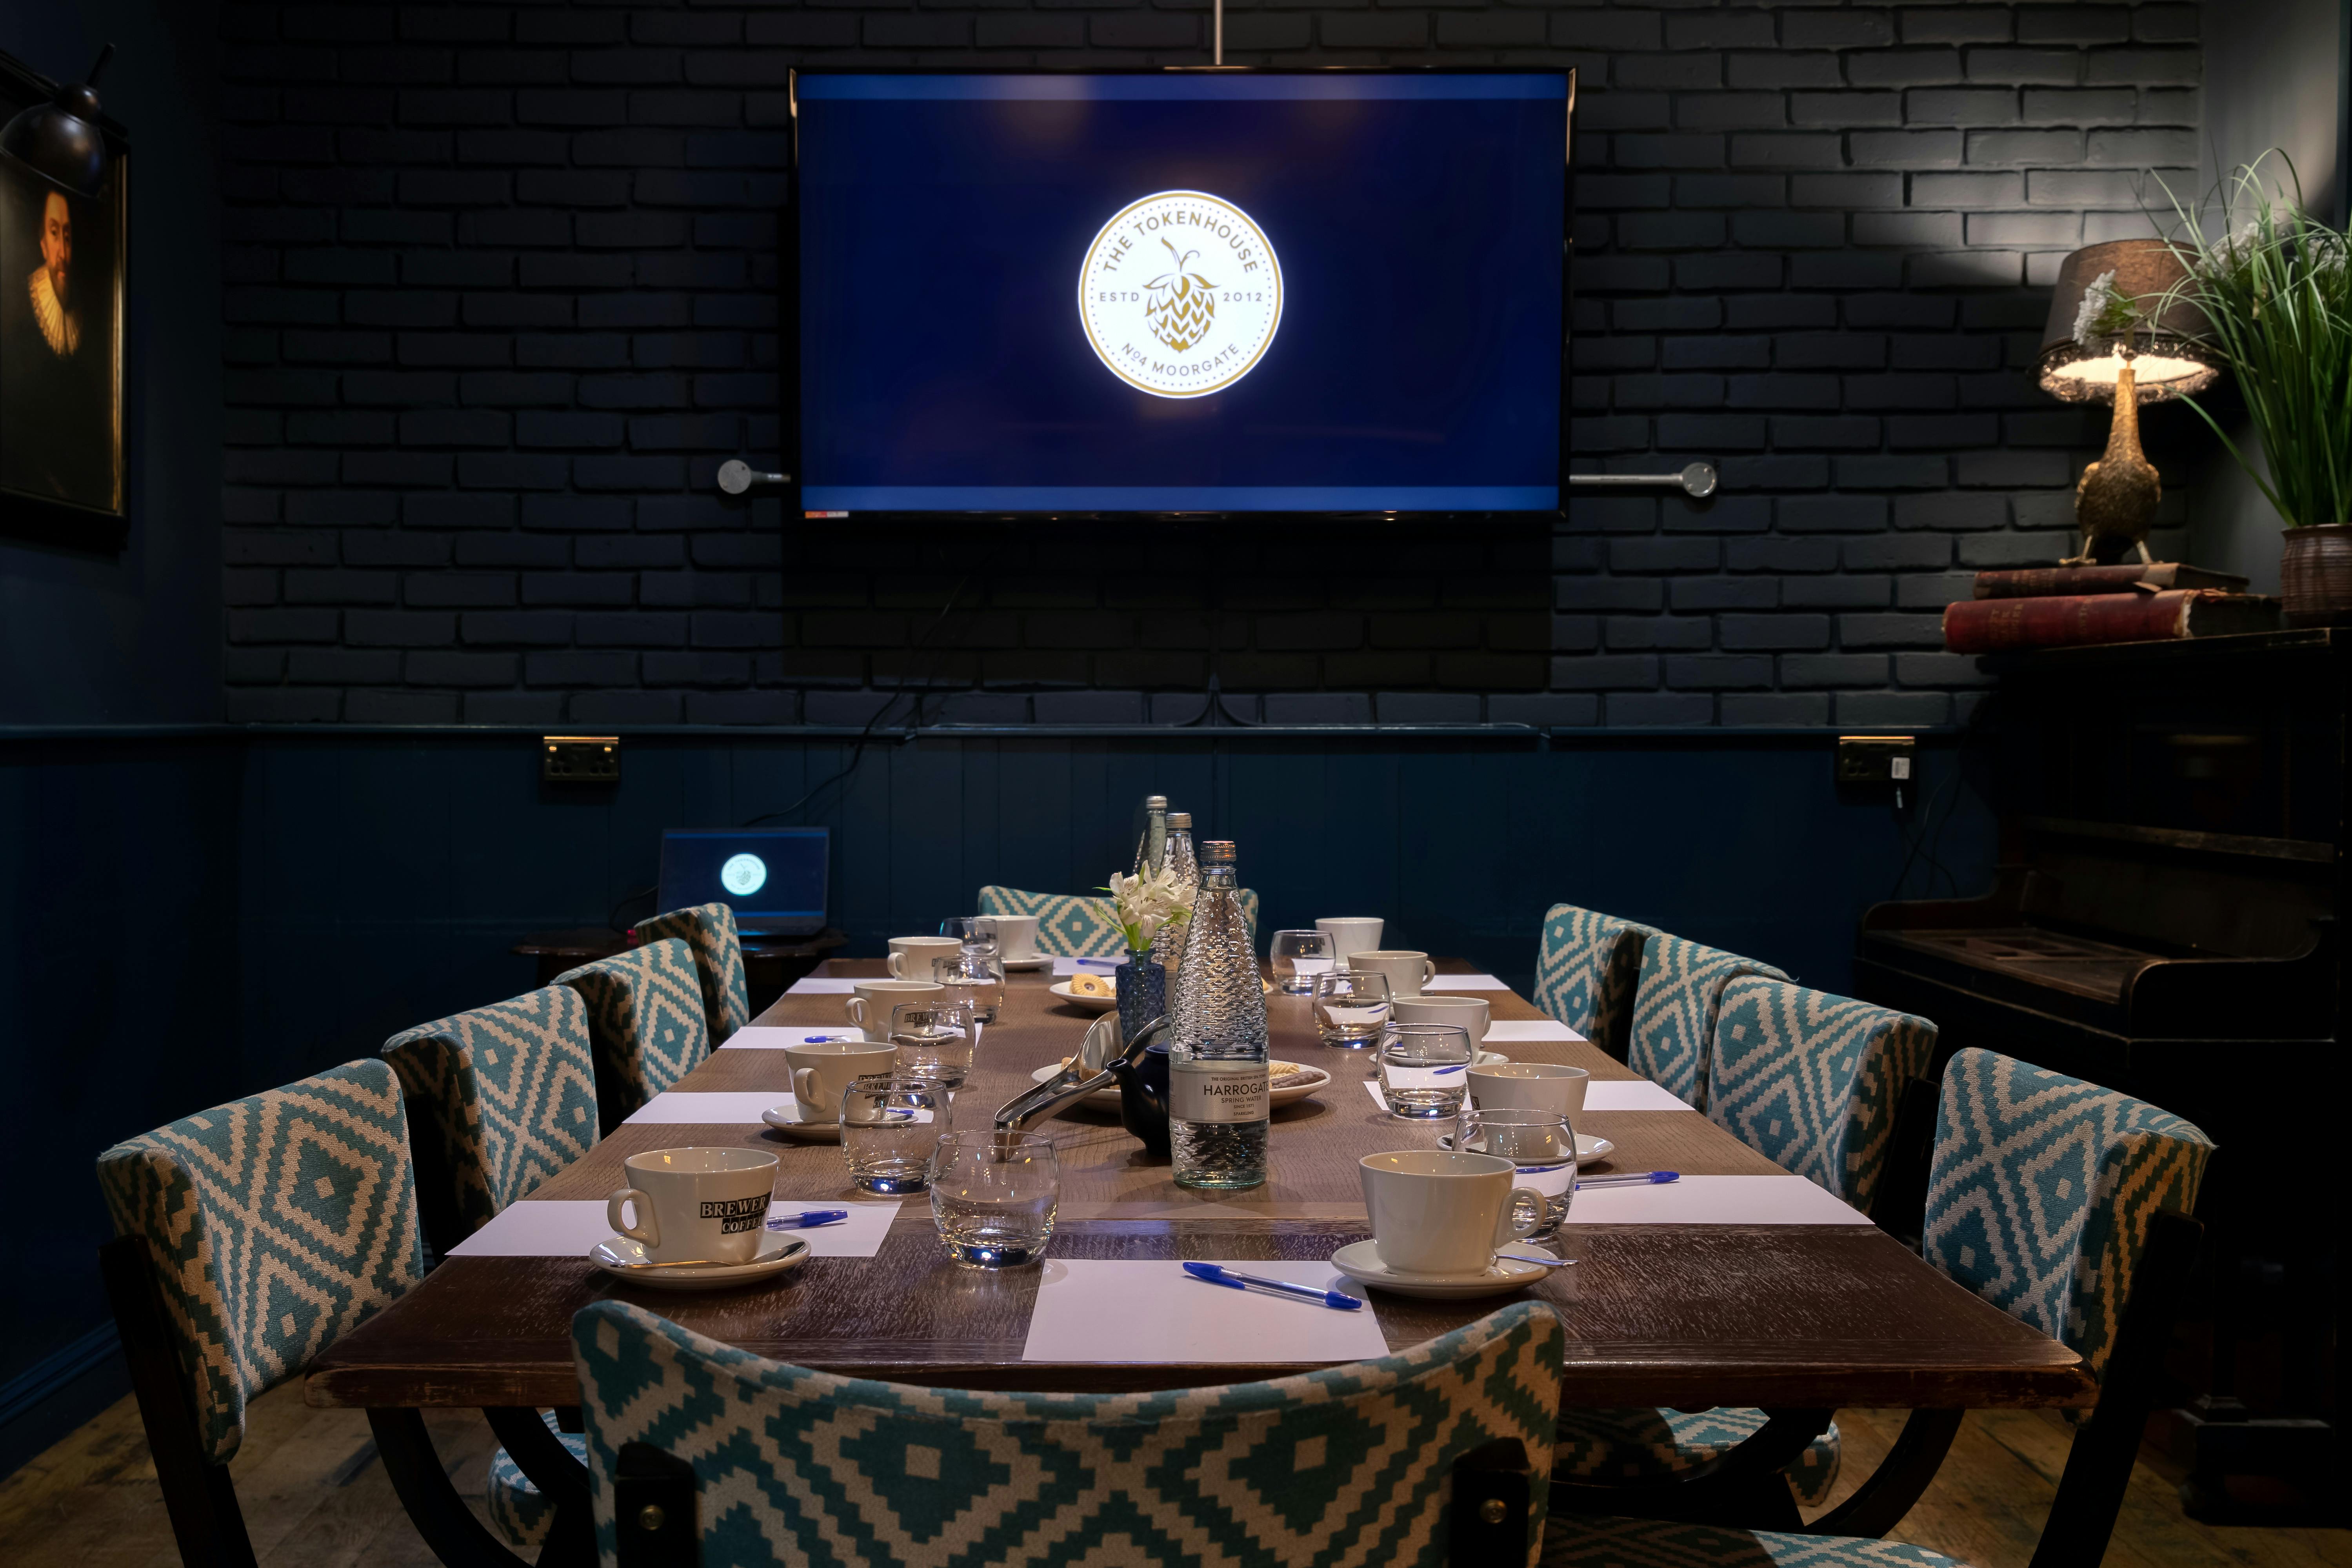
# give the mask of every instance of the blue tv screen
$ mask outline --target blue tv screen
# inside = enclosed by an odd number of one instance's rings
[[[797,454],[801,506],[810,513],[1558,512],[1561,504],[1564,237],[1570,78],[1563,72],[801,73],[797,78]]]

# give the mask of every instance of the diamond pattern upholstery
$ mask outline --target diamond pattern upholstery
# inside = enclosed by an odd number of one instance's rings
[[[673,938],[686,940],[693,950],[704,1001],[709,1044],[715,1048],[749,1023],[748,993],[740,939],[731,908],[721,901],[662,913],[635,926],[635,935],[640,945]]]
[[[596,1089],[586,1005],[572,986],[553,986],[410,1029],[390,1037],[381,1051],[395,1070],[412,1110],[421,1170],[446,1176],[456,1237],[436,1245],[452,1245],[588,1151],[597,1138]]]
[[[1916,1545],[1884,1540],[1742,1531],[1712,1526],[1628,1519],[1579,1519],[1570,1525],[1558,1521],[1545,1541],[1541,1568],[1961,1568],[1959,1561]]]
[[[491,1523],[513,1547],[529,1547],[543,1543],[553,1527],[555,1506],[530,1479],[503,1447],[493,1454],[487,1479],[486,1503]],[[575,1460],[586,1464],[585,1435],[561,1433],[554,1411],[541,1412],[542,1421]]]
[[[602,1123],[606,1132],[657,1093],[667,1090],[708,1056],[709,1038],[700,979],[691,946],[683,939],[672,938],[648,943],[562,973],[553,984],[575,988],[586,1003]]]
[[[1759,1409],[1720,1408],[1696,1413],[1645,1408],[1561,1410],[1552,1474],[1558,1479],[1603,1486],[1666,1480],[1717,1458],[1762,1429],[1769,1417]],[[1782,1470],[1800,1506],[1815,1507],[1827,1500],[1842,1467],[1842,1441],[1833,1424]]]
[[[1664,932],[1647,935],[1640,956],[1638,986],[1633,1011],[1627,1065],[1699,1110],[1707,1106],[1710,1045],[1722,990],[1733,977],[1757,975],[1785,981],[1790,977],[1772,966]]]
[[[2190,1212],[2213,1144],[2194,1124],[2130,1097],[1981,1049],[1958,1052],[1945,1068],[1926,1211],[1923,1252],[1929,1261],[1970,1290],[2075,1350],[2093,1377],[2102,1375],[2150,1222],[2159,1208]]]
[[[759,1359],[614,1300],[586,1306],[573,1320],[601,1562],[614,1563],[614,1470],[623,1445],[646,1441],[694,1466],[704,1568],[758,1563],[1157,1564],[1227,1568],[1277,1563],[1438,1568],[1446,1559],[1452,1466],[1459,1455],[1500,1436],[1521,1439],[1538,1476],[1549,1463],[1565,1334],[1549,1307],[1524,1301],[1399,1354],[1270,1382],[1139,1394],[1034,1394],[938,1390],[838,1377]],[[1532,1563],[1541,1530],[1544,1488],[1536,1487],[1527,1562]]]
[[[1638,982],[1641,952],[1651,928],[1574,906],[1560,903],[1546,911],[1536,973],[1534,1002],[1542,1011],[1605,1047],[1621,1037]]]
[[[1787,1170],[1810,1179],[1867,1215],[1884,1172],[1902,1088],[1927,1071],[1937,1031],[1928,1020],[1772,979],[1747,975],[1730,980],[1722,990],[1713,1043],[1706,1116]]]
[[[1123,954],[1127,950],[1108,897],[1042,894],[989,884],[978,891],[978,912],[983,915],[1034,915],[1040,919],[1036,952],[1054,956],[1110,957]],[[1243,889],[1236,892],[1254,940],[1259,924],[1260,897],[1255,890]]]
[[[241,1444],[247,1402],[302,1372],[311,1358],[404,1293],[423,1277],[424,1258],[401,1090],[391,1065],[362,1060],[188,1117],[108,1149],[98,1160],[98,1179],[117,1234],[143,1236],[157,1268],[158,1293],[186,1377],[206,1459],[225,1463]]]

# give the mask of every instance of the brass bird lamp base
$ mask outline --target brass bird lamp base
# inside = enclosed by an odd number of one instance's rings
[[[2145,541],[2162,496],[2159,474],[2142,451],[2138,434],[2136,376],[2128,349],[2115,384],[2114,416],[2107,445],[2101,458],[2086,466],[2076,489],[2076,520],[2083,535],[2082,554],[2060,563],[2069,566],[2096,564],[2103,542],[2118,541],[2136,549],[2143,564],[2153,560]]]

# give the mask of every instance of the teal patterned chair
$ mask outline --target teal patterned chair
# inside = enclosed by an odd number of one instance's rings
[[[2103,1555],[2133,1467],[2181,1296],[2195,1262],[2200,1229],[2189,1217],[2212,1145],[2193,1124],[2119,1093],[1982,1050],[1958,1051],[1945,1070],[1932,1156],[1923,1249],[1927,1262],[1967,1289],[2074,1350],[2099,1387],[2098,1403],[2076,1435],[2033,1563],[2046,1568],[2095,1568]],[[1953,1558],[1876,1537],[1894,1528],[1928,1486],[1959,1423],[1959,1412],[1916,1412],[1895,1448],[1906,1460],[1886,1465],[1847,1500],[1803,1531],[1752,1531],[1654,1520],[1563,1514],[1556,1498],[1542,1558],[1545,1568],[1956,1568]]]
[[[687,941],[693,951],[704,1001],[709,1044],[715,1049],[749,1022],[748,993],[740,939],[731,908],[721,901],[666,912],[638,923],[634,931],[639,946],[671,938]]]
[[[552,986],[400,1032],[387,1040],[380,1052],[394,1068],[409,1105],[420,1202],[429,1239],[443,1253],[588,1151],[598,1138],[594,1068],[585,1002],[571,986]]]
[[[601,1131],[605,1135],[654,1096],[670,1088],[709,1055],[709,1036],[700,976],[690,943],[672,938],[651,942],[559,974],[553,984],[578,990],[586,1005],[593,1047]]]
[[[1565,1334],[1549,1306],[1520,1301],[1455,1331],[1393,1355],[1271,1382],[1140,1394],[1034,1394],[939,1390],[839,1377],[761,1360],[618,1300],[586,1306],[573,1320],[601,1563],[625,1563],[647,1545],[644,1504],[649,1495],[668,1500],[656,1518],[692,1521],[702,1568],[772,1563],[1030,1564],[1230,1565],[1283,1563],[1434,1568],[1449,1561],[1449,1530],[1489,1532],[1470,1562],[1532,1564],[1542,1531],[1542,1488],[1501,1523],[1454,1518],[1459,1462],[1475,1468],[1514,1444],[1538,1476],[1549,1458]]]
[[[1624,1056],[1644,942],[1652,931],[1645,926],[1574,906],[1555,904],[1544,916],[1533,1001],[1541,1010],[1622,1059]]]
[[[1722,991],[1732,979],[1749,974],[1784,981],[1790,977],[1770,965],[1660,931],[1648,934],[1642,947],[1626,1059],[1626,1065],[1701,1110],[1707,1105],[1711,1041]]]
[[[1037,952],[1053,956],[1114,957],[1125,954],[1125,942],[1113,918],[1111,900],[1107,897],[1041,894],[992,885],[980,889],[977,911],[983,915],[1034,915],[1039,921]],[[1260,898],[1255,891],[1244,889],[1237,895],[1254,940],[1259,925]]]

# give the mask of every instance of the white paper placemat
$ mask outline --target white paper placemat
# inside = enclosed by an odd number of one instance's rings
[[[452,1256],[491,1257],[584,1257],[590,1248],[614,1235],[603,1200],[525,1200],[510,1205],[450,1251]],[[898,1200],[853,1201],[845,1200],[780,1200],[771,1205],[771,1217],[818,1208],[848,1209],[849,1218],[835,1225],[787,1232],[809,1241],[814,1257],[870,1258],[877,1255],[899,1205]]]
[[[1572,1043],[1583,1041],[1585,1037],[1565,1025],[1550,1019],[1535,1020],[1491,1020],[1483,1040],[1488,1044],[1517,1042],[1553,1042]]]
[[[788,989],[787,994],[850,994],[859,981],[853,977],[806,976],[794,982]]]
[[[1440,974],[1423,984],[1423,991],[1458,991],[1479,990],[1506,991],[1509,989],[1506,984],[1493,974]]]
[[[757,1123],[767,1109],[793,1098],[789,1091],[779,1090],[708,1092],[667,1091],[658,1094],[625,1119],[624,1124],[703,1123]]]
[[[779,1049],[805,1041],[846,1039],[859,1037],[860,1031],[845,1025],[836,1029],[823,1026],[752,1026],[740,1030],[723,1043],[720,1048],[758,1048]]]
[[[1580,1186],[1571,1201],[1569,1224],[1756,1225],[1868,1225],[1867,1217],[1804,1177],[1787,1175],[1687,1175],[1674,1183],[1601,1187]]]
[[[1348,1311],[1260,1290],[1236,1290],[1188,1277],[1177,1262],[1047,1258],[1035,1299],[1023,1359],[1032,1362],[1095,1363],[1343,1362],[1385,1356],[1389,1349],[1371,1306]],[[1335,1290],[1349,1281],[1326,1261],[1213,1260],[1261,1276]]]
[[[1649,1080],[1595,1080],[1587,1086],[1586,1109],[1595,1110],[1687,1111],[1695,1109],[1686,1102]]]
[[[1105,973],[1129,962],[1124,956],[1102,957],[1076,957],[1066,955],[1054,956],[1052,972],[1055,976],[1066,978],[1079,973]]]

